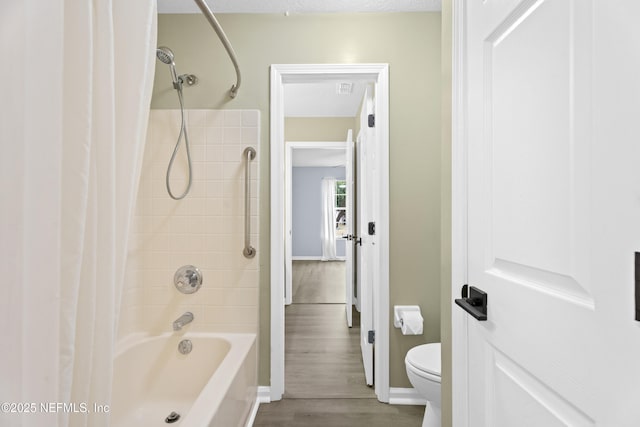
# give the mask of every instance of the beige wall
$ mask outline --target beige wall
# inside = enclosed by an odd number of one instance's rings
[[[282,63],[390,63],[390,304],[420,304],[425,318],[424,336],[405,337],[391,326],[390,343],[390,384],[394,387],[409,387],[404,368],[404,355],[413,344],[440,341],[440,156],[441,143],[440,130],[440,13],[391,14],[271,15],[222,15],[218,17],[236,51],[243,74],[242,86],[236,99],[230,101],[225,95],[235,79],[233,68],[214,33],[200,15],[160,15],[158,26],[158,45],[168,45],[175,53],[178,73],[194,73],[200,78],[198,86],[185,89],[185,102],[189,108],[258,108],[261,112],[261,148],[263,153],[269,153],[269,65]],[[260,290],[259,383],[269,385],[270,255],[269,156],[262,156],[260,167]],[[176,108],[176,93],[171,89],[168,66],[157,63],[152,108]]]
[[[285,118],[285,141],[320,141],[324,142],[337,141],[345,141],[347,136],[347,131],[352,128],[354,137],[356,136],[355,129],[356,118],[342,117],[304,118],[291,118]]]

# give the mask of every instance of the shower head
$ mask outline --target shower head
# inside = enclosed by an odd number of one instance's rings
[[[175,67],[174,59],[174,55],[172,51],[167,47],[162,46],[157,48],[156,54],[158,59],[163,63],[169,65],[174,88],[178,89],[180,82],[177,75]]]
[[[174,55],[172,51],[167,47],[162,46],[157,48],[157,58],[162,62],[168,65],[174,64]]]

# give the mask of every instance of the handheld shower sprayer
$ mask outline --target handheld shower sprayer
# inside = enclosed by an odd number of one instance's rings
[[[174,59],[174,53],[167,47],[162,46],[157,48],[156,53],[157,58],[163,63],[170,66],[170,70],[173,86],[177,91],[180,105],[181,121],[180,132],[172,155],[168,165],[166,176],[166,186],[168,193],[173,200],[181,200],[187,195],[190,190],[192,182],[192,165],[190,151],[190,147],[185,118],[183,95],[183,82],[185,82],[190,86],[197,83],[197,76],[189,74],[177,75]],[[188,163],[188,180],[186,188],[181,195],[175,195],[172,191],[170,182],[171,170],[177,154],[181,140],[184,136],[187,161]]]
[[[173,84],[174,88],[177,89],[181,86],[181,82],[177,75],[174,59],[174,55],[172,51],[167,47],[162,46],[157,48],[156,54],[158,59],[163,63],[169,65]]]

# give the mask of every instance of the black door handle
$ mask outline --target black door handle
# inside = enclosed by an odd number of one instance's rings
[[[473,286],[464,285],[462,293],[464,298],[455,299],[455,303],[479,321],[487,321],[487,294],[483,291]],[[467,294],[467,289],[468,291],[468,297]]]

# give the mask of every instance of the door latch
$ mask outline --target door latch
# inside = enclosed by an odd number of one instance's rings
[[[469,286],[465,284],[462,289],[462,298],[458,299],[455,299],[455,303],[479,321],[487,321],[487,293],[473,286]]]

